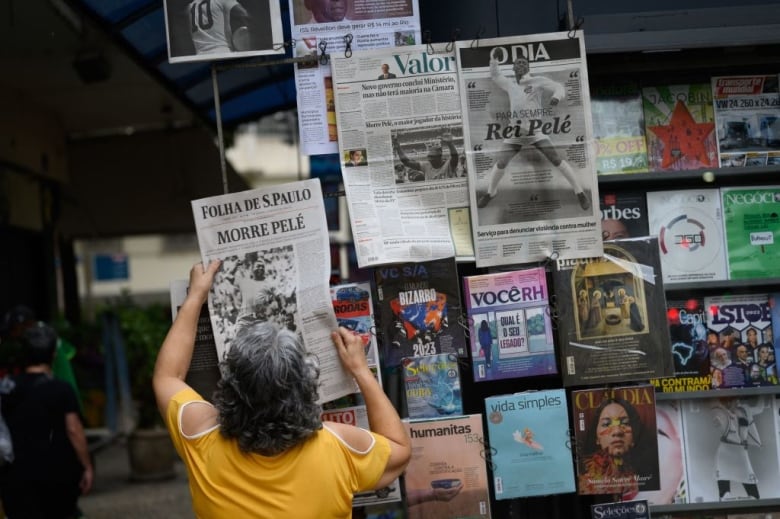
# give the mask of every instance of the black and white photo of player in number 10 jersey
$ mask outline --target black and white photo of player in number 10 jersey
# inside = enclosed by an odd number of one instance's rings
[[[175,61],[193,61],[274,53],[274,22],[269,4],[260,0],[165,0],[165,6],[169,53],[170,58]]]

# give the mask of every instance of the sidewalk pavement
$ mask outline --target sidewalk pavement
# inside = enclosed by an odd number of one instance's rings
[[[85,519],[194,519],[185,470],[182,462],[177,459],[175,468],[176,478],[161,481],[139,482],[131,481],[126,442],[122,437],[115,440],[95,453],[95,481],[91,492],[80,499],[79,504]]]

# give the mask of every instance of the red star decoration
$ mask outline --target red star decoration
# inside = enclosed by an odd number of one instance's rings
[[[694,159],[705,167],[712,165],[707,152],[705,144],[706,139],[714,129],[714,123],[697,123],[690,113],[687,107],[682,101],[678,100],[673,111],[669,124],[664,126],[649,126],[648,130],[654,133],[664,144],[661,168],[667,168],[683,156]]]

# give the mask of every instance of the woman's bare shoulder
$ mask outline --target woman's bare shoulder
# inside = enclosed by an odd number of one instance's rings
[[[334,422],[325,421],[323,424],[325,428],[329,430],[351,449],[363,453],[369,451],[372,447],[374,443],[374,437],[367,430],[350,425]]]
[[[218,424],[218,411],[212,404],[206,401],[195,400],[184,404],[181,409],[180,422],[181,433],[186,437],[193,437],[213,430]]]

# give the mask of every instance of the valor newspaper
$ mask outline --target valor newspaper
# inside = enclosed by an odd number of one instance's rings
[[[360,268],[388,263],[431,260],[455,256],[472,260],[473,254],[459,88],[454,54],[430,45],[360,52],[350,58],[334,57],[332,63],[340,155],[354,241]],[[393,70],[386,79],[383,70]]]
[[[342,367],[329,334],[337,325],[328,285],[330,270],[329,241],[321,188],[317,178],[303,181],[211,197],[192,201],[192,207],[200,250],[204,264],[216,259],[223,260],[209,296],[209,311],[219,358],[223,357],[240,327],[260,321],[267,321],[297,333],[310,353],[318,359],[320,370],[320,402],[326,402],[357,391],[356,383]]]
[[[396,0],[381,2],[374,0],[353,0],[349,2],[310,2],[306,0],[289,0],[294,57],[329,55],[331,59],[337,56],[352,56],[353,51],[413,45],[421,43],[418,0]],[[337,153],[336,114],[333,95],[331,64],[327,58],[295,64],[295,82],[301,147],[304,154],[309,155]],[[390,78],[399,72],[393,68],[385,72],[377,68],[376,76],[382,75]]]
[[[571,37],[564,32],[482,40],[475,44],[470,41],[456,43],[464,124],[471,211],[476,262],[478,267],[533,262],[556,256],[563,259],[601,256],[603,252],[602,245],[589,91],[584,45],[581,31]]]

